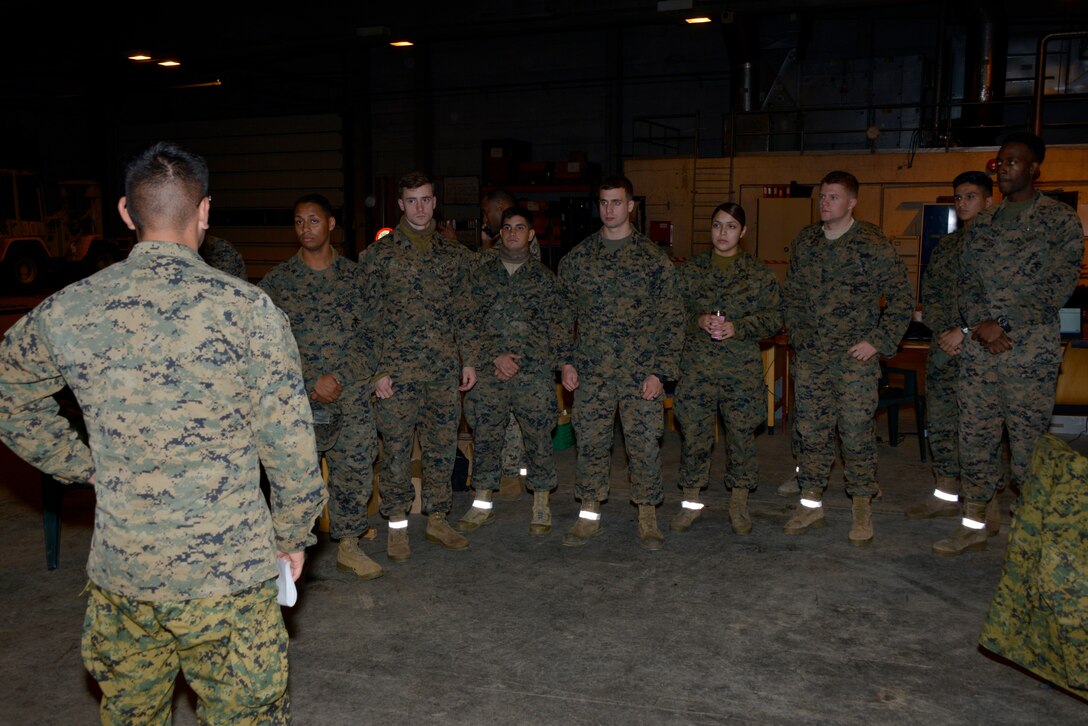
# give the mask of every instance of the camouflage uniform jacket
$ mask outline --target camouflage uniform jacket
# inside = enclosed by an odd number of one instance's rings
[[[332,264],[324,270],[313,270],[304,262],[301,251],[268,272],[259,285],[289,318],[292,332],[298,346],[306,389],[312,392],[318,378],[327,373],[335,374],[344,390],[340,400],[357,400],[362,393],[369,400],[369,379],[374,373],[374,353],[370,338],[363,329],[362,297],[363,287],[358,265],[335,252]]]
[[[733,266],[725,272],[713,267],[713,251],[709,250],[696,256],[677,268],[679,284],[687,316],[687,324],[681,366],[683,374],[695,373],[716,377],[729,376],[746,363],[750,369],[752,361],[761,368],[761,358],[758,341],[774,334],[781,325],[779,282],[773,273],[746,253],[739,252]],[[719,309],[723,316],[734,324],[735,337],[719,341],[713,340],[698,324],[698,317]]]
[[[19,321],[0,343],[0,436],[15,452],[46,473],[71,481],[86,481],[93,475],[97,502],[88,568],[90,579],[108,591],[144,601],[183,600],[231,594],[278,576],[274,550],[299,551],[316,540],[310,530],[326,499],[296,349],[285,318],[259,289],[205,264],[193,250],[176,243],[142,242],[124,260],[51,296]],[[51,397],[67,383],[74,392],[86,423],[90,447],[82,443]],[[271,483],[271,514],[259,487],[259,461],[264,463]]]
[[[555,275],[543,264],[530,256],[511,276],[498,254],[481,254],[479,264],[469,275],[468,294],[471,305],[467,320],[466,336],[473,358],[485,366],[505,352],[521,355],[518,365],[526,373],[547,373],[558,367],[559,345],[571,336],[566,313],[561,300]]]
[[[664,251],[643,235],[634,230],[632,241],[614,253],[609,253],[599,232],[592,234],[569,252],[560,263],[559,274],[560,289],[576,328],[577,340],[566,339],[560,355],[560,364],[572,364],[580,375],[618,376],[639,384],[652,373],[662,380],[675,380],[679,373],[679,360],[683,339],[684,315],[672,263]]]
[[[1008,659],[1044,679],[1075,692],[1081,699],[1088,697],[1088,561],[1084,545],[1088,532],[1088,496],[1084,484],[1088,477],[1088,459],[1073,452],[1065,442],[1046,434],[1040,436],[1034,450],[1030,473],[1021,493],[1021,502],[1014,515],[1001,578],[994,593],[979,640],[980,645]]]
[[[820,354],[847,349],[861,341],[866,340],[885,356],[894,355],[910,321],[914,306],[914,295],[902,263],[881,230],[873,224],[855,219],[852,228],[836,240],[827,239],[820,223],[807,226],[793,239],[788,273],[785,281],[783,314],[792,345],[796,351]],[[886,308],[882,313],[880,305],[882,295],[887,300]]]
[[[1012,329],[1010,335],[1014,340],[1025,326],[1051,324],[1057,331],[1058,311],[1075,289],[1084,252],[1084,231],[1072,207],[1037,193],[1033,204],[1014,224],[994,221],[994,217],[1005,203],[983,211],[976,217],[964,238],[960,270],[959,309],[962,325],[974,325],[985,320],[1006,316]]]
[[[242,280],[248,281],[244,258],[228,241],[218,237],[207,235],[199,248],[199,254],[210,266],[233,275]]]
[[[365,287],[363,307],[368,317],[368,326],[375,344],[375,371],[390,375],[395,383],[438,381],[451,377],[460,378],[460,366],[475,367],[475,362],[460,343],[468,304],[464,287],[468,272],[476,263],[475,254],[459,243],[446,240],[436,233],[431,236],[431,248],[423,255],[397,229],[368,247],[360,261]]]
[[[932,252],[925,270],[921,290],[921,300],[923,307],[923,321],[933,334],[929,355],[933,365],[944,367],[956,359],[943,352],[938,345],[938,336],[943,332],[958,325],[960,319],[957,302],[959,265],[966,228],[961,228],[942,238]]]

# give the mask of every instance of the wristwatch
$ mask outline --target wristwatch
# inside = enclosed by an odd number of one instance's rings
[[[1011,331],[1011,326],[1006,316],[1002,315],[997,317],[995,321],[1003,331],[1007,334]]]

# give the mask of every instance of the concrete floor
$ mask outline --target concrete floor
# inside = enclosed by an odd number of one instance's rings
[[[678,506],[679,438],[670,431],[662,449],[667,498],[658,515],[668,541],[661,552],[644,552],[635,537],[636,510],[628,501],[623,449],[615,450],[612,498],[603,508],[603,534],[581,549],[560,546],[563,531],[574,521],[573,449],[559,454],[560,484],[553,509],[557,526],[546,539],[527,535],[530,496],[497,506],[497,521],[471,536],[471,549],[455,554],[423,541],[424,518],[411,517],[412,559],[396,565],[384,557],[385,527],[364,547],[387,568],[384,578],[364,583],[335,569],[335,544],[324,539],[311,553],[298,605],[285,613],[291,636],[291,694],[297,724],[713,724],[1069,724],[1088,721],[1088,705],[979,650],[975,642],[1002,565],[1008,527],[982,552],[947,560],[930,555],[930,544],[952,530],[955,520],[908,521],[901,511],[932,485],[912,437],[895,448],[880,443],[880,479],[886,495],[875,506],[875,543],[866,549],[848,546],[849,502],[837,480],[828,491],[827,528],[794,538],[781,533],[791,503],[773,490],[793,469],[786,435],[760,436],[761,488],[752,496],[753,534],[742,539],[729,531],[718,451],[705,518],[686,534],[669,534],[666,523]],[[80,663],[79,644],[93,493],[73,490],[65,500],[60,570],[45,570],[37,477],[5,449],[0,456],[0,523],[1,681],[6,685],[0,723],[94,723],[99,693]],[[176,724],[195,724],[192,695],[181,687],[176,698]],[[454,519],[470,504],[468,493],[456,494]]]

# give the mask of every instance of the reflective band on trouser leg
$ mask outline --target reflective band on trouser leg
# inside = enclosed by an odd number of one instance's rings
[[[953,502],[958,501],[958,495],[945,492],[939,489],[935,489],[933,493],[935,497],[944,501]]]
[[[389,529],[396,529],[407,528],[408,524],[407,520],[392,520],[388,522]]]
[[[803,498],[799,501],[802,505],[808,508],[818,508],[822,507],[822,501]]]
[[[478,508],[486,510],[489,510],[493,508],[493,502],[484,500],[478,499],[474,500],[472,505],[474,508]]]
[[[704,507],[703,503],[691,501],[683,500],[681,503],[682,508],[687,509],[696,510],[700,510]]]
[[[580,510],[579,518],[583,518],[589,520],[596,521],[600,519],[600,513],[587,510]]]
[[[974,520],[964,517],[962,520],[962,525],[965,527],[976,530],[982,530],[985,526],[985,522],[978,522]]]

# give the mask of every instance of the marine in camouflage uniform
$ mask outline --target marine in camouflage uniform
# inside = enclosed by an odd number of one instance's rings
[[[926,267],[922,288],[923,320],[935,335],[927,355],[926,374],[927,430],[933,458],[933,466],[939,489],[958,496],[959,458],[958,448],[959,420],[957,397],[959,373],[959,358],[942,351],[937,340],[938,333],[954,326],[958,319],[956,305],[957,273],[965,227],[942,238],[934,250]]]
[[[1063,441],[1046,434],[1038,437],[1030,468],[1013,521],[1001,578],[995,590],[978,643],[1044,679],[1076,693],[1082,700],[1088,697],[1088,566],[1085,562],[1084,544],[1088,529],[1085,482],[1088,478],[1088,459],[1075,453]]]
[[[423,174],[413,173],[402,178],[400,205],[405,214],[395,230],[369,247],[360,261],[365,281],[364,309],[370,317],[376,349],[376,424],[382,439],[382,469],[379,481],[382,514],[390,518],[389,558],[406,559],[410,553],[403,523],[415,497],[411,479],[412,434],[417,431],[422,452],[422,511],[429,516],[428,539],[451,549],[465,549],[469,542],[451,529],[445,519],[452,505],[451,479],[457,447],[457,430],[461,414],[459,389],[468,390],[475,381],[475,366],[461,340],[468,303],[464,290],[467,274],[475,262],[475,255],[464,246],[444,239],[436,230],[433,214],[435,200],[431,183]]]
[[[781,324],[779,283],[770,270],[743,251],[735,251],[733,263],[724,271],[714,266],[714,249],[695,256],[677,269],[687,320],[679,378],[674,397],[675,414],[682,427],[683,441],[680,485],[685,493],[681,511],[669,526],[675,531],[685,531],[702,508],[698,498],[699,489],[707,487],[718,412],[722,417],[728,464],[725,485],[733,494],[731,519],[735,533],[746,534],[752,530],[746,504],[748,491],[756,488],[758,472],[754,431],[765,418],[767,398],[759,340],[774,334]],[[718,340],[700,326],[700,317],[716,311],[732,325],[732,335]],[[715,217],[744,213],[719,211]]]
[[[357,264],[335,252],[329,235],[336,225],[327,199],[319,195],[306,195],[294,205],[296,228],[302,246],[298,253],[269,271],[259,285],[288,316],[300,356],[305,384],[312,402],[340,421],[340,429],[332,446],[323,452],[329,468],[328,482],[331,537],[340,540],[343,552],[338,552],[338,565],[366,579],[380,576],[383,571],[360,551],[355,540],[369,529],[367,507],[373,488],[373,464],[376,454],[376,435],[370,400],[375,357],[370,337],[363,328],[362,299],[363,286]],[[319,380],[330,374],[338,385],[335,396],[319,396]]]
[[[101,720],[107,723],[169,723],[173,684],[180,668],[199,697],[199,718],[214,723],[285,723],[289,720],[287,693],[287,634],[276,602],[277,552],[290,553],[297,575],[325,497],[297,352],[284,316],[259,289],[205,264],[196,252],[208,215],[207,172],[203,160],[169,145],[157,144],[136,158],[127,171],[122,215],[141,239],[128,258],[49,297],[11,328],[0,345],[0,438],[26,461],[62,481],[93,481],[96,492],[95,522],[87,569],[91,582],[83,642],[84,663],[102,688]],[[50,397],[67,383],[81,407],[90,443],[84,444]],[[271,512],[259,488],[259,463],[263,461],[271,483]],[[167,211],[145,210],[149,193],[166,200]],[[172,229],[175,211],[193,215],[182,230]],[[178,241],[150,241],[175,235]]]
[[[467,532],[494,520],[490,494],[499,490],[504,433],[511,415],[528,445],[527,483],[535,495],[531,534],[547,534],[551,526],[547,494],[557,485],[551,435],[557,421],[554,372],[558,367],[559,347],[571,333],[554,274],[531,254],[528,242],[534,238],[531,213],[516,206],[505,209],[502,218],[502,244],[495,253],[482,253],[480,264],[469,276],[468,296],[472,304],[467,320],[467,332],[474,359],[482,362],[477,383],[465,398],[465,413],[474,435],[473,485],[477,493],[473,506],[456,527]]]
[[[959,322],[972,333],[963,343],[959,396],[961,418],[959,442],[965,517],[952,536],[933,545],[935,554],[952,556],[985,546],[985,506],[993,497],[1001,476],[1000,445],[1003,426],[1008,432],[1012,480],[1018,487],[1024,482],[1036,440],[1049,428],[1062,353],[1058,311],[1075,289],[1084,252],[1084,231],[1073,208],[1039,193],[1032,184],[1046,151],[1040,138],[1027,133],[1010,135],[998,153],[998,184],[1004,197],[1001,204],[979,214],[964,238],[959,279]]]
[[[932,330],[932,340],[926,362],[926,429],[933,460],[935,490],[904,511],[912,519],[959,515],[960,466],[958,445],[959,431],[959,409],[957,399],[960,369],[960,346],[943,349],[940,344],[950,333],[958,330],[958,272],[964,234],[977,215],[992,204],[992,182],[985,172],[970,171],[959,174],[953,181],[954,207],[961,226],[958,230],[942,238],[932,252],[925,270],[921,290],[924,323]]]
[[[226,240],[212,235],[206,235],[198,250],[200,255],[210,266],[233,275],[244,281],[248,281],[244,259],[237,249]]]
[[[527,469],[526,455],[520,426],[512,413],[506,428],[502,451],[501,469],[502,474],[500,495],[504,498],[518,499],[522,492],[521,477]],[[501,243],[502,216],[506,210],[515,206],[516,202],[512,195],[504,189],[497,188],[488,192],[481,201],[481,212],[484,225],[481,231],[481,245],[484,250],[491,249]],[[529,241],[531,256],[537,260],[541,260],[541,250],[535,235]]]
[[[823,525],[822,496],[835,455],[835,433],[840,434],[846,492],[854,499],[853,524],[848,540],[853,544],[866,544],[872,540],[870,500],[879,493],[874,424],[880,371],[878,354],[893,356],[911,318],[915,300],[903,265],[883,233],[873,224],[853,218],[852,209],[856,203],[857,180],[846,172],[831,172],[824,178],[820,193],[821,224],[808,225],[794,238],[784,292],[784,318],[795,353],[796,426],[800,445],[798,481],[801,491],[801,504],[785,527],[786,534],[797,534]]]
[[[608,497],[614,419],[618,409],[628,456],[631,484],[630,497],[640,508],[639,538],[646,549],[658,549],[664,541],[656,526],[655,506],[663,500],[659,442],[663,434],[662,382],[677,378],[683,335],[684,317],[672,263],[664,251],[630,225],[629,216],[635,206],[630,182],[622,177],[606,179],[599,191],[603,230],[589,236],[562,258],[559,270],[560,290],[576,326],[577,338],[566,345],[561,353],[564,387],[574,391],[572,418],[578,450],[576,496],[583,503],[577,524],[567,535],[563,544],[580,545],[599,531],[599,504]]]

